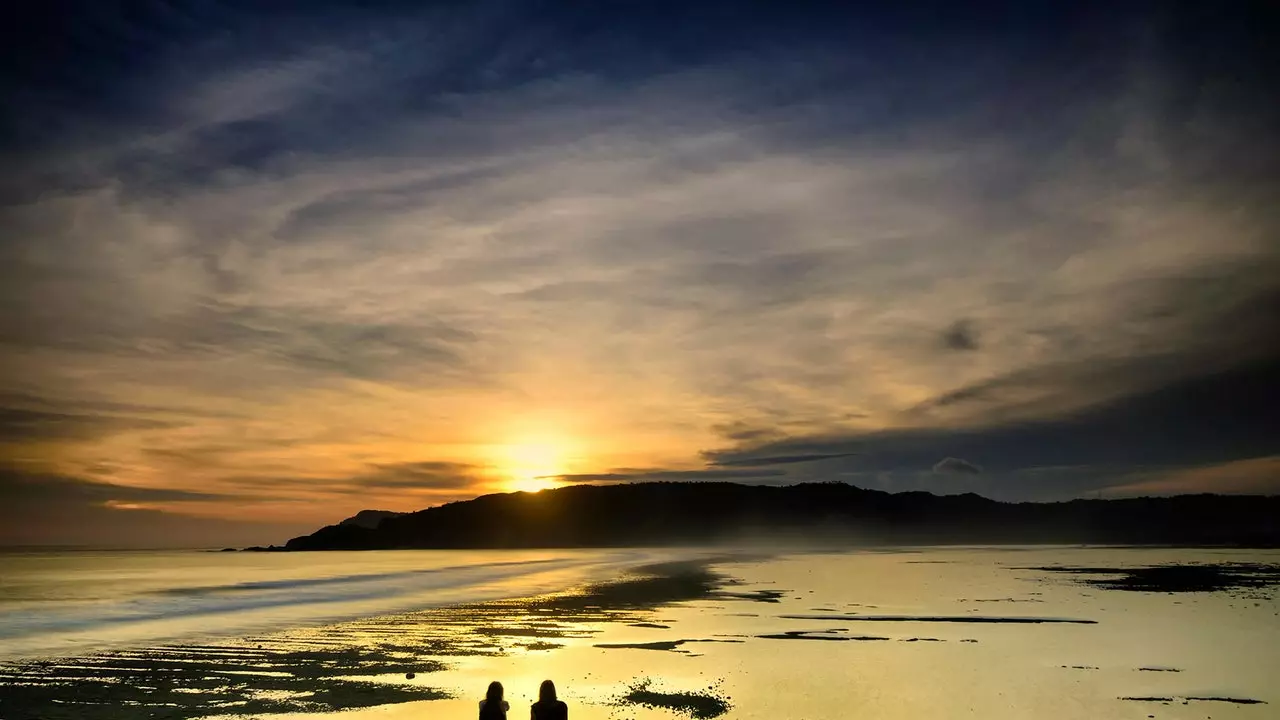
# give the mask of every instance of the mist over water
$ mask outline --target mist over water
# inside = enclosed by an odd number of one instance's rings
[[[679,551],[638,550],[414,551],[311,553],[220,553],[193,551],[40,551],[0,553],[0,659],[67,654],[153,642],[215,637],[342,620],[371,615],[551,592],[575,585],[608,579],[628,568],[681,555]]]

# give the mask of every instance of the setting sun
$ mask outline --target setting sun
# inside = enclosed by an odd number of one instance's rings
[[[503,446],[498,468],[510,490],[533,492],[560,486],[555,477],[565,473],[566,455],[564,443],[546,439],[530,441]]]
[[[546,489],[558,487],[559,485],[554,476],[535,476],[531,477],[514,478],[509,484],[511,491],[537,492]]]

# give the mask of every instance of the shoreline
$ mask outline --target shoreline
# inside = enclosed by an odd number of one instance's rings
[[[51,572],[47,555],[18,556],[6,566],[10,590],[0,602],[0,662],[35,661],[102,651],[135,649],[149,644],[211,642],[246,635],[298,630],[374,617],[560,592],[579,586],[606,581],[661,560],[705,556],[708,552],[598,551],[550,552],[518,551],[420,551],[389,553],[358,561],[338,553],[303,563],[285,556],[258,557],[186,551],[115,555],[115,587],[97,588],[99,561],[95,553],[70,553],[62,556],[71,570],[88,574],[62,584],[54,601],[21,591]],[[158,580],[151,577],[153,567],[163,570]]]
[[[148,713],[164,707],[163,717],[177,720],[235,714],[324,712],[451,697],[449,691],[430,685],[430,675],[449,669],[450,661],[470,657],[497,657],[507,650],[546,652],[563,646],[558,640],[590,637],[593,625],[641,621],[652,611],[669,604],[712,597],[732,580],[711,568],[732,558],[720,556],[642,564],[629,568],[614,580],[581,585],[550,593],[420,609],[313,627],[293,628],[266,634],[219,638],[210,642],[165,644],[78,655],[0,662],[0,685],[7,687],[0,714],[7,719],[71,717],[95,720],[154,717]],[[403,676],[413,684],[387,682],[389,676]]]

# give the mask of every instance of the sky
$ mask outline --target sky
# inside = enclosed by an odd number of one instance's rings
[[[210,0],[48,1],[4,24],[0,115],[0,544],[216,545],[278,542],[369,508],[408,511],[497,491],[636,481],[844,482],[889,491],[973,492],[1009,502],[1201,492],[1280,493],[1280,104],[1275,100],[1278,12],[1271,3],[842,3],[474,1],[451,3]]]

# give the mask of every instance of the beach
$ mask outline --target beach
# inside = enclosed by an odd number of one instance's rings
[[[1273,718],[1280,696],[1272,681],[1280,663],[1280,550],[1026,547],[933,547],[789,552],[702,549],[226,554],[180,555],[201,567],[168,574],[153,571],[176,556],[90,562],[100,576],[135,571],[129,594],[36,600],[37,590],[56,592],[48,558],[5,558],[0,714],[4,718],[305,718],[471,718],[490,680],[502,681],[514,717],[524,717],[542,679],[554,679],[574,718],[958,717],[993,718]],[[238,583],[215,583],[207,578],[221,564],[237,565]]]

